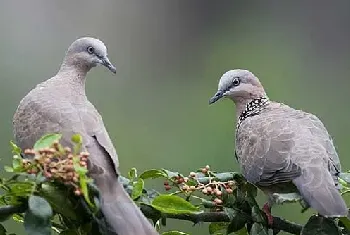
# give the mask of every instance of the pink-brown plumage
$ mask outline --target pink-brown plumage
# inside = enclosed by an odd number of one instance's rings
[[[209,102],[213,103],[224,96],[233,100],[237,108],[236,141],[235,139],[236,152],[243,174],[248,181],[258,186],[270,196],[274,193],[283,193],[298,192],[306,202],[320,214],[327,217],[348,216],[348,210],[345,203],[340,194],[338,178],[341,168],[339,159],[331,138],[322,122],[313,114],[294,109],[284,104],[269,100],[261,84],[256,76],[248,70],[230,70],[221,77],[217,94]]]

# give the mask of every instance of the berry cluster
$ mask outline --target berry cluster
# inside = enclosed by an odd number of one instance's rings
[[[41,172],[43,176],[49,180],[53,180],[64,183],[65,185],[69,185],[73,186],[74,190],[74,194],[78,196],[82,195],[82,191],[79,185],[79,175],[74,166],[74,162],[75,163],[87,169],[87,164],[89,153],[85,152],[82,152],[78,155],[74,155],[69,147],[63,148],[58,142],[54,142],[50,148],[44,148],[36,150],[32,149],[27,149],[23,152],[28,156],[32,156],[26,159],[23,159],[22,164],[23,170],[29,174],[37,174]]]
[[[184,177],[180,175],[176,176],[171,179],[172,183],[172,187],[167,179],[164,183],[165,190],[170,190],[174,185],[178,188],[183,192],[187,193],[191,193],[197,191],[202,193],[207,196],[210,196],[212,201],[217,206],[223,205],[222,197],[224,190],[228,194],[232,194],[236,188],[236,181],[230,180],[225,182],[217,181],[215,179],[214,173],[210,170],[210,166],[208,165],[200,169],[200,173],[196,172],[191,172],[188,177]],[[201,183],[200,177],[204,176],[209,178],[209,183]]]

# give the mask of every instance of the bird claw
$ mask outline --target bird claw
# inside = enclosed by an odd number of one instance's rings
[[[273,224],[273,216],[271,214],[271,209],[269,205],[267,204],[269,203],[265,203],[262,209],[262,211],[266,214],[267,218],[268,225],[271,227]]]

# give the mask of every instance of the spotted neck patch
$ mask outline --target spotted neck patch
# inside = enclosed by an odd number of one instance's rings
[[[250,117],[254,116],[259,114],[270,101],[269,101],[268,97],[264,96],[266,97],[262,97],[254,99],[250,102],[247,104],[245,109],[240,115],[238,119],[237,126],[236,128],[238,129],[243,121],[247,118]]]

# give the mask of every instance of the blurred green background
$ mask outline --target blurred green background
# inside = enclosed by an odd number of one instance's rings
[[[0,2],[0,91],[1,123],[0,152],[1,164],[9,163],[11,155],[8,141],[12,139],[12,116],[21,98],[38,83],[54,75],[58,70],[66,49],[77,38],[83,36],[98,37],[106,43],[111,61],[116,64],[118,70],[116,77],[104,68],[97,68],[88,74],[87,87],[88,96],[103,116],[105,123],[118,152],[123,174],[133,166],[141,170],[163,167],[187,173],[207,164],[218,171],[228,171],[239,170],[234,154],[235,109],[233,103],[225,100],[211,107],[207,101],[216,90],[218,80],[225,71],[235,68],[246,68],[255,73],[262,81],[270,98],[313,113],[321,118],[334,138],[344,169],[350,169],[348,138],[350,127],[349,91],[350,59],[350,1],[345,0],[329,1],[325,0],[313,1],[260,1],[256,0],[226,1],[199,0],[195,1],[130,0],[88,1],[51,1],[39,0],[25,1],[13,0]],[[299,204],[278,206],[273,209],[273,214],[282,216],[293,221],[304,223],[312,211],[301,215]],[[189,222],[168,221],[167,229],[178,229],[195,235],[208,234],[207,223],[194,226]],[[23,234],[22,226],[12,222],[7,224],[8,230]],[[162,188],[160,183],[147,182],[148,187]],[[261,195],[260,203],[266,199]]]

